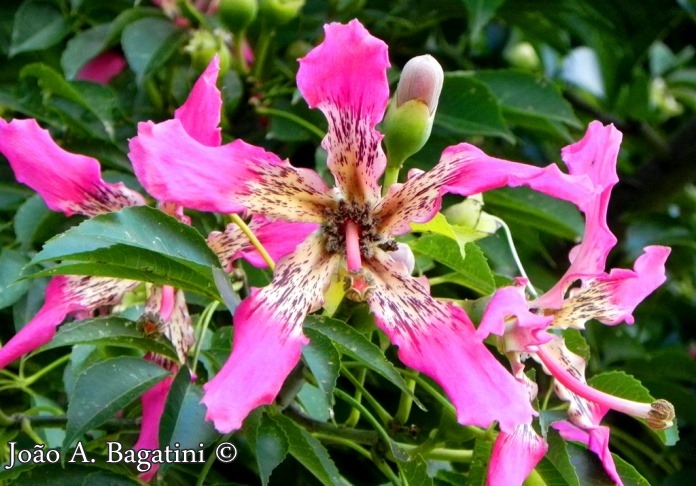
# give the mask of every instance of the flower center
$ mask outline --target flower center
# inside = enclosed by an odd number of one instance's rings
[[[356,272],[362,267],[361,258],[369,259],[373,257],[375,246],[385,251],[395,251],[397,246],[394,240],[378,233],[376,221],[371,208],[363,204],[339,200],[335,208],[326,208],[325,213],[325,220],[322,228],[325,239],[325,250],[329,253],[343,253],[346,257],[347,268],[351,272]]]

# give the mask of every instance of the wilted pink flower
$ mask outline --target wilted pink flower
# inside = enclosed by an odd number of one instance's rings
[[[322,145],[328,151],[328,165],[337,185],[330,189],[315,171],[292,166],[260,148],[239,140],[216,148],[197,143],[178,120],[140,124],[137,138],[131,140],[131,154],[136,172],[148,191],[157,197],[201,210],[223,213],[247,210],[267,217],[322,224],[294,252],[278,262],[272,283],[244,300],[235,313],[233,352],[222,370],[204,387],[208,416],[222,432],[238,429],[251,409],[273,401],[287,375],[297,363],[306,340],[301,327],[306,315],[322,306],[324,291],[334,277],[344,276],[349,297],[368,302],[378,324],[398,347],[401,361],[438,381],[456,406],[460,423],[488,426],[496,419],[506,431],[521,423],[530,423],[533,412],[524,390],[484,347],[483,332],[477,332],[466,314],[453,304],[434,301],[425,285],[413,278],[393,236],[409,232],[409,223],[429,221],[440,208],[441,195],[464,176],[466,162],[456,149],[447,149],[439,163],[429,171],[416,174],[403,184],[394,184],[382,198],[378,181],[387,163],[380,144],[382,135],[374,128],[382,117],[390,94],[385,73],[388,65],[386,44],[370,35],[357,20],[345,25],[327,24],[325,41],[301,60],[297,78],[298,88],[310,106],[322,109],[329,122],[329,131]],[[497,183],[502,185],[517,176],[519,183],[553,185],[555,180],[568,178],[554,167],[543,169],[508,162]]]
[[[659,246],[648,246],[635,262],[634,270],[614,269],[605,273],[606,259],[617,240],[607,226],[606,217],[611,190],[617,181],[616,164],[622,134],[613,127],[594,122],[589,125],[586,135],[578,142],[563,148],[562,155],[571,175],[588,177],[594,190],[588,193],[571,188],[547,186],[542,192],[574,202],[585,215],[586,225],[582,242],[570,251],[571,265],[565,274],[553,288],[530,303],[523,296],[523,281],[517,286],[500,289],[490,300],[482,325],[501,326],[492,332],[503,335],[503,347],[512,361],[518,380],[524,376],[521,358],[529,354],[542,363],[545,370],[556,379],[556,390],[560,398],[569,402],[568,414],[570,421],[554,424],[564,438],[583,442],[600,457],[607,472],[616,483],[621,483],[608,447],[609,428],[598,425],[609,408],[646,419],[652,428],[670,427],[674,411],[667,402],[660,400],[652,404],[630,402],[598,391],[585,384],[585,361],[567,349],[561,337],[548,333],[546,329],[583,329],[586,322],[594,318],[606,324],[633,323],[632,313],[636,306],[665,280],[665,261],[671,249]],[[494,455],[490,470],[508,470],[506,466],[497,463],[508,460],[504,455]],[[524,440],[520,434],[516,440],[527,441],[527,451],[536,451],[537,439],[528,434]],[[528,452],[533,468],[541,456]],[[504,484],[521,484],[522,479]],[[497,440],[508,441],[507,435]]]

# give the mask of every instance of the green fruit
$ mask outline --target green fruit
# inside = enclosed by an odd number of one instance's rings
[[[222,0],[219,2],[218,15],[221,21],[226,28],[233,33],[237,33],[241,32],[249,26],[255,20],[258,10],[258,5],[257,0]]]

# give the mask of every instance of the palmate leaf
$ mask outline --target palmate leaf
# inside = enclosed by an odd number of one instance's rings
[[[64,260],[59,266],[34,274],[38,276],[63,274],[94,275],[147,281],[157,284],[167,284],[185,290],[189,290],[214,299],[219,298],[212,272],[212,268],[220,268],[219,261],[198,231],[153,208],[142,206],[126,208],[118,212],[96,216],[48,241],[41,252],[34,257],[31,263],[44,262],[50,260]]]

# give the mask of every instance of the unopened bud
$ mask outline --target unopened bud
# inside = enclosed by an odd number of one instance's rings
[[[258,10],[258,5],[257,0],[220,0],[218,11],[218,15],[222,23],[232,32],[236,34],[247,28],[253,21],[256,17]]]
[[[289,22],[298,15],[305,3],[305,0],[260,0],[259,11],[260,15],[266,22],[269,26],[273,27],[283,25]]]
[[[404,67],[396,91],[396,105],[398,109],[404,103],[411,100],[419,100],[425,103],[431,116],[435,114],[443,84],[444,78],[443,70],[439,63],[430,55],[423,55],[410,59]]]
[[[194,33],[185,49],[191,56],[192,60],[192,64],[195,69],[202,72],[209,64],[215,55],[218,55],[220,60],[220,77],[229,70],[231,61],[231,56],[228,48],[224,40],[221,36],[206,30],[200,30]]]
[[[483,196],[479,193],[468,196],[464,201],[454,204],[443,211],[443,213],[450,224],[461,226],[484,233],[491,234],[495,233],[499,227],[498,223],[494,217],[483,211]]]
[[[390,103],[383,125],[384,139],[390,164],[400,167],[407,158],[420,150],[426,143],[430,135],[435,114],[444,79],[444,74],[440,64],[431,56],[425,55],[411,59],[404,67],[395,95]]]
[[[675,416],[675,409],[671,403],[663,399],[659,399],[651,404],[651,409],[646,419],[647,425],[651,428],[657,430],[664,430],[672,427]]]

